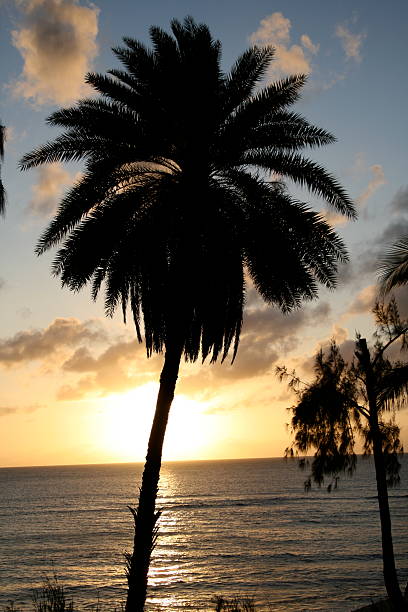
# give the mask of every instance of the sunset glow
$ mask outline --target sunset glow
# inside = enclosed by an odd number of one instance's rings
[[[0,20],[3,98],[0,122],[7,128],[1,176],[7,194],[6,215],[0,218],[0,466],[41,465],[144,461],[163,359],[162,353],[147,359],[145,346],[138,343],[129,312],[126,327],[119,312],[111,319],[105,316],[103,296],[93,303],[88,289],[75,293],[60,287],[60,280],[50,274],[54,252],[36,258],[34,248],[67,189],[84,174],[84,164],[57,162],[23,172],[17,168],[23,154],[60,134],[45,119],[61,105],[69,106],[91,90],[84,82],[86,71],[102,72],[119,66],[110,48],[119,45],[123,36],[132,36],[149,46],[148,28],[154,24],[168,31],[171,19],[188,15],[207,24],[214,37],[222,41],[222,69],[227,72],[237,57],[252,44],[274,46],[276,53],[263,85],[300,72],[309,77],[293,110],[336,137],[337,142],[317,149],[305,148],[305,155],[334,175],[355,204],[360,218],[354,222],[327,209],[319,196],[288,181],[289,194],[326,217],[345,242],[351,263],[340,267],[336,291],[320,290],[319,298],[284,316],[276,307],[266,306],[251,283],[246,287],[246,305],[239,349],[233,366],[230,357],[223,363],[182,363],[164,445],[164,460],[281,456],[290,439],[287,408],[293,403],[293,395],[275,377],[275,366],[285,364],[307,382],[313,375],[313,354],[335,337],[347,360],[352,360],[356,330],[370,341],[374,326],[371,311],[377,295],[376,261],[389,244],[408,231],[407,140],[402,137],[408,93],[405,75],[407,4],[399,1],[389,5],[365,1],[331,4],[291,1],[273,6],[264,0],[257,3],[179,2],[134,3],[124,0],[118,9],[109,0],[37,0],[33,2],[5,2]],[[398,413],[402,440],[408,447],[408,410]],[[407,289],[397,292],[402,317],[408,316]],[[276,266],[285,264],[278,256]]]
[[[149,383],[141,387],[123,394],[108,397],[100,402],[101,407],[99,417],[99,434],[97,438],[101,445],[101,449],[112,457],[112,461],[139,461],[145,455],[151,426],[158,389],[158,383]],[[177,395],[173,403],[165,439],[163,460],[178,460],[194,458],[201,458],[207,456],[207,447],[218,437],[217,432],[211,431],[211,419],[205,414],[208,404],[199,402],[182,395]]]

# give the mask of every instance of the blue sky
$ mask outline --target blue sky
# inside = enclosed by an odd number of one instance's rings
[[[168,458],[279,456],[287,443],[285,408],[292,400],[271,374],[277,362],[305,368],[316,348],[333,337],[350,348],[356,329],[369,336],[374,328],[370,312],[376,293],[375,262],[385,247],[408,230],[407,125],[405,114],[408,96],[406,75],[408,4],[402,1],[383,3],[365,1],[334,3],[321,0],[277,2],[234,2],[230,0],[139,3],[122,1],[87,3],[83,0],[4,0],[0,3],[1,107],[0,116],[8,131],[2,177],[8,193],[7,215],[0,223],[0,417],[4,439],[0,445],[0,465],[89,462],[142,459],[148,422],[143,404],[153,401],[160,360],[145,361],[142,348],[135,347],[131,325],[125,328],[119,317],[106,321],[102,301],[91,303],[88,291],[72,296],[50,275],[51,254],[37,259],[33,253],[37,239],[55,209],[59,197],[81,171],[81,165],[56,166],[21,174],[16,165],[23,154],[58,133],[45,125],[45,117],[59,105],[68,105],[85,93],[82,80],[87,69],[103,72],[117,64],[110,48],[120,43],[122,35],[148,42],[148,27],[153,24],[168,29],[170,20],[188,15],[207,24],[223,46],[223,66],[226,71],[250,43],[275,45],[277,56],[267,80],[295,72],[307,72],[310,78],[296,109],[312,122],[334,133],[338,142],[309,154],[338,177],[356,203],[360,220],[349,224],[329,215],[350,251],[350,264],[341,270],[337,292],[322,291],[320,300],[285,318],[248,296],[248,313],[236,366],[195,366],[185,367]],[[177,423],[182,427],[200,427],[205,433],[193,449],[177,442]],[[120,440],[131,423],[145,428],[137,445],[124,453]],[[291,192],[324,213],[323,202],[290,185]],[[92,355],[94,365],[87,371],[74,365],[83,354]],[[407,412],[401,414],[403,437],[408,444]],[[408,315],[408,302],[403,290],[399,295],[401,311]],[[115,420],[123,424],[112,433]],[[254,433],[248,441],[248,427]]]

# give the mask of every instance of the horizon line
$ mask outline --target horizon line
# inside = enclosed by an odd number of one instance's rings
[[[145,463],[144,459],[139,461],[124,461],[108,462],[80,463],[68,464],[64,463],[58,464],[43,464],[21,465],[10,465],[0,466],[0,470],[7,469],[18,469],[41,468],[68,467],[83,467],[102,466],[125,465],[139,465],[143,467]],[[189,459],[175,459],[162,461],[162,465],[176,463],[192,463],[217,462],[240,461],[271,460],[276,459],[287,461],[297,460],[303,458],[312,459],[314,455],[307,455],[300,457],[286,457],[283,455],[271,457],[271,456],[224,458]],[[372,454],[366,455],[362,453],[356,453],[356,456],[366,459],[370,459]]]
[[[51,464],[12,465],[4,465],[0,466],[0,469],[36,468],[59,467],[101,466],[116,465],[145,465],[145,459],[137,461],[123,461],[107,462],[77,463],[69,464],[65,463]],[[280,459],[285,459],[284,456],[267,457],[263,456],[257,457],[243,457],[221,458],[191,459],[174,459],[162,461],[162,465],[172,463],[184,463],[207,462],[245,461],[257,460]]]

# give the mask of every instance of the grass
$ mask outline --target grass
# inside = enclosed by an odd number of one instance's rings
[[[217,596],[214,600],[215,606],[215,612],[255,612],[256,608],[253,599],[246,597],[242,597],[240,598],[236,597],[229,599],[225,598],[221,596]]]
[[[41,588],[34,590],[31,600],[31,612],[80,612],[80,608],[75,606],[73,600],[67,598],[64,588],[59,581],[55,574],[52,578],[46,577]],[[217,612],[256,612],[255,602],[250,598],[246,597],[234,597],[229,599],[221,596],[217,596],[212,600],[214,606],[211,610]],[[11,602],[0,610],[2,612],[21,612],[14,602]],[[86,608],[91,612],[108,612],[106,608],[103,608],[99,600],[90,608]],[[120,605],[119,607],[109,611],[110,612],[124,612],[124,606]]]
[[[31,612],[81,612],[79,608],[75,606],[73,600],[66,597],[65,589],[60,583],[56,575],[52,578],[46,577],[42,587],[33,591],[31,602]],[[261,609],[256,607],[254,600],[249,597],[238,597],[226,598],[222,596],[215,596],[212,601],[213,605],[210,609],[215,612],[261,612]],[[359,609],[354,612],[392,612],[391,604],[384,600]],[[102,606],[99,600],[94,605],[86,610],[90,612],[124,612],[124,608],[123,604],[113,610],[108,610]],[[1,608],[1,612],[22,612],[13,602]],[[272,610],[269,606],[263,610]]]
[[[64,587],[60,585],[56,576],[52,580],[46,577],[43,587],[39,590],[34,591],[32,599],[34,612],[74,612],[74,607],[73,600],[67,601],[65,595]]]
[[[63,585],[60,584],[56,575],[52,578],[46,577],[41,588],[33,591],[31,602],[31,608],[32,612],[79,612],[78,608],[74,607],[74,603],[72,599],[67,599]],[[11,602],[2,609],[2,612],[20,612],[19,608],[15,606],[15,602]],[[90,608],[91,612],[102,612],[99,600]],[[123,607],[113,612],[123,612]]]

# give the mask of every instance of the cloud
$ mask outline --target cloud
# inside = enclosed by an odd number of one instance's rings
[[[296,372],[303,381],[312,381],[315,376],[315,362],[317,353],[321,350],[325,353],[328,351],[333,340],[335,341],[344,360],[349,364],[353,361],[355,349],[355,340],[350,338],[347,329],[335,324],[333,326],[331,335],[326,337],[317,343],[316,347],[312,355],[308,355],[297,360],[296,368]]]
[[[46,217],[50,217],[55,213],[56,207],[65,186],[72,185],[77,176],[73,176],[63,168],[59,162],[57,163],[52,163],[36,169],[38,174],[38,182],[32,188],[34,195],[27,208],[30,213],[37,216]]]
[[[356,201],[359,205],[362,208],[366,206],[367,202],[379,188],[387,182],[384,173],[382,166],[379,164],[375,164],[369,167],[372,174],[372,178],[369,182],[366,188],[362,193],[357,199]]]
[[[338,273],[337,278],[339,287],[344,286],[350,283],[353,279],[353,268],[350,262],[340,263],[338,266]]]
[[[408,286],[401,286],[401,287],[394,289],[392,293],[389,297],[391,300],[391,297],[395,297],[397,304],[400,316],[403,319],[408,319]]]
[[[14,94],[39,104],[55,103],[64,104],[71,102],[84,94],[84,77],[97,53],[96,37],[98,30],[98,20],[99,10],[95,5],[81,6],[77,0],[16,0],[23,14],[21,26],[12,32],[12,43],[21,53],[24,63],[22,73],[17,81],[11,85]]]
[[[288,353],[298,346],[299,340],[297,335],[302,328],[320,323],[328,318],[331,310],[329,303],[321,301],[316,307],[304,307],[289,314],[284,315],[278,309],[262,305],[262,307],[248,312],[244,318],[243,335],[237,359],[237,373],[243,375],[247,372],[252,375],[252,357],[251,352],[261,356],[266,352],[263,371],[267,371],[277,358]],[[248,368],[242,367],[245,362]],[[241,358],[243,363],[239,364]]]
[[[379,264],[379,260],[383,258],[384,254],[389,247],[398,240],[405,236],[408,236],[408,217],[406,213],[408,212],[408,187],[401,187],[396,193],[387,206],[386,211],[387,222],[380,233],[374,236],[372,240],[367,241],[365,248],[360,253],[358,258],[354,263],[353,275],[349,280],[353,281],[361,279],[362,274],[368,274],[377,273]],[[363,193],[362,195],[372,193],[383,183],[381,170],[376,172],[371,183]]]
[[[4,138],[5,142],[10,143],[15,140],[16,135],[15,134],[15,130],[14,126],[13,126],[9,125],[11,126],[6,126],[4,134]]]
[[[358,265],[354,274],[358,277],[365,273],[372,273],[377,271],[379,263],[379,259],[383,256],[385,251],[397,240],[404,236],[408,236],[408,219],[401,217],[396,219],[394,218],[384,230],[372,240],[371,244],[360,254],[358,261]]]
[[[16,413],[17,409],[18,408],[8,407],[1,407],[0,405],[0,417],[7,416],[8,416],[11,414],[12,414]]]
[[[340,24],[336,26],[335,34],[341,41],[347,60],[351,59],[358,63],[361,62],[361,49],[363,42],[366,37],[366,33],[352,34],[345,24]]]
[[[377,238],[375,242],[378,247],[378,249],[382,251],[384,247],[389,246],[396,240],[403,236],[408,235],[408,219],[399,218],[392,221]]]
[[[311,54],[315,55],[318,53],[320,46],[319,44],[313,44],[309,36],[305,34],[303,34],[300,39],[302,44]]]
[[[163,364],[163,355],[155,355],[147,360],[145,346],[134,340],[121,337],[115,339],[109,338],[98,320],[82,322],[76,319],[59,319],[52,322],[46,329],[21,331],[11,338],[0,340],[0,366],[25,366],[35,361],[58,370],[66,378],[56,393],[59,400],[78,400],[90,395],[99,397],[132,389],[151,381],[157,381]],[[200,364],[182,364],[178,393],[197,393],[209,396],[221,385],[229,385],[243,379],[255,379],[269,372],[277,360],[298,346],[300,330],[306,326],[312,327],[329,316],[330,307],[325,301],[312,308],[304,308],[285,316],[276,308],[265,307],[253,289],[248,291],[248,304],[240,347],[235,363],[231,366],[228,362],[208,365],[203,369]],[[97,342],[111,343],[99,353],[94,352]]]
[[[252,44],[261,45],[272,45],[276,50],[276,58],[272,64],[271,71],[273,75],[308,74],[312,73],[311,59],[313,55],[317,54],[319,48],[319,44],[314,44],[307,34],[303,34],[300,38],[300,44],[295,44],[291,45],[290,36],[291,23],[289,19],[285,18],[281,12],[276,12],[261,20],[259,28],[249,37]]]
[[[197,392],[202,393],[203,388],[209,390],[204,397],[208,397],[214,388],[218,388],[220,384],[232,384],[239,380],[252,378],[268,374],[276,362],[299,345],[298,335],[301,329],[309,325],[312,326],[328,317],[331,307],[323,301],[314,308],[304,308],[284,316],[277,308],[265,307],[259,299],[254,297],[255,292],[251,289],[247,300],[251,305],[245,316],[240,345],[236,359],[232,366],[228,363],[217,363],[209,366],[204,374],[202,369],[198,372],[181,377],[180,386],[181,392],[192,393]]]
[[[27,319],[31,317],[33,313],[31,309],[25,306],[22,307],[16,310],[16,313],[23,319]]]
[[[397,192],[391,201],[390,205],[391,209],[394,214],[403,214],[408,213],[408,186],[404,187],[401,187]]]
[[[374,306],[375,302],[377,298],[378,290],[376,285],[369,285],[362,290],[356,297],[351,304],[347,310],[344,316],[349,316],[371,312]]]
[[[248,293],[249,307],[245,317],[240,346],[237,357],[232,366],[228,361],[224,363],[208,364],[203,368],[198,364],[183,364],[178,387],[178,393],[197,393],[204,397],[210,397],[220,384],[229,385],[243,379],[255,378],[269,372],[276,361],[299,345],[297,334],[304,325],[311,325],[328,317],[331,307],[323,301],[314,308],[302,309],[285,316],[277,309],[265,307],[259,299],[255,297],[255,291],[251,289]],[[74,352],[69,355],[62,365],[63,372],[74,379],[60,387],[57,394],[59,400],[78,400],[90,395],[102,396],[129,390],[151,381],[157,381],[163,362],[163,355],[156,355],[147,360],[144,345],[134,340],[118,340],[96,356],[84,345],[78,346]]]
[[[322,212],[322,216],[326,222],[330,225],[334,227],[339,227],[347,224],[351,221],[345,215],[336,213],[335,211],[328,210]]]
[[[104,395],[111,393],[121,392],[132,389],[152,380],[157,380],[162,364],[162,356],[156,355],[147,360],[144,345],[134,340],[130,341],[119,341],[110,346],[95,358],[86,347],[79,347],[72,356],[66,360],[62,367],[66,372],[86,374],[72,384],[63,385],[59,390],[57,396],[58,400],[73,400],[80,399],[89,394]]]
[[[32,404],[34,405],[30,405],[21,407],[0,406],[0,417],[7,416],[11,415],[12,414],[24,413],[29,414],[41,408],[41,406],[37,404]]]
[[[368,201],[382,185],[387,183],[383,169],[383,167],[379,164],[374,164],[369,167],[367,167],[364,154],[360,152],[356,154],[354,164],[350,171],[354,175],[360,175],[369,171],[372,176],[363,192],[355,200],[360,209],[363,210],[366,206]],[[327,222],[334,226],[338,227],[350,223],[349,219],[332,211],[325,211],[323,215]]]
[[[353,165],[350,170],[351,174],[357,176],[362,174],[366,172],[367,171],[367,167],[366,156],[364,152],[360,151],[355,154],[354,161]]]
[[[321,87],[323,91],[330,89],[339,82],[340,82],[346,79],[347,74],[344,72],[334,72],[336,73],[331,72],[330,76],[329,76],[327,81],[322,83]]]
[[[0,340],[0,365],[9,366],[26,363],[37,360],[46,360],[54,356],[56,352],[72,347],[86,341],[106,341],[106,333],[98,321],[89,321],[81,322],[74,318],[56,318],[47,328],[40,330],[32,330],[19,332],[9,339]]]

